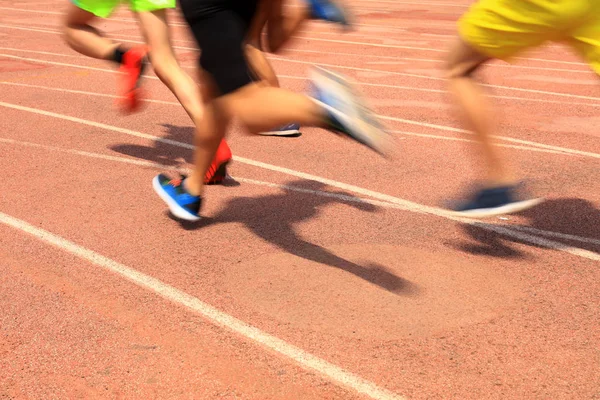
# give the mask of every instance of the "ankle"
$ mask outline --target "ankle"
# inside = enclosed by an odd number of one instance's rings
[[[204,186],[202,179],[198,179],[196,173],[193,173],[182,182],[186,191],[191,195],[200,197],[202,194]]]

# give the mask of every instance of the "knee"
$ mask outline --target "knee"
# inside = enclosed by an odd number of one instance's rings
[[[149,47],[148,58],[151,64],[157,75],[161,78],[177,72],[178,72],[179,66],[173,54],[169,51],[160,48]]]

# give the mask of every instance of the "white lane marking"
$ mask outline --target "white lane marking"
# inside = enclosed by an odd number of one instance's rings
[[[494,138],[530,146],[543,148],[559,152],[565,152],[578,155],[595,158],[600,158],[600,154],[571,149],[530,141],[495,135]],[[395,117],[385,116],[380,115],[379,118],[392,121],[415,125],[453,132],[470,134],[471,132],[462,129],[441,125],[428,123]],[[117,71],[106,69],[91,67],[75,64],[64,63],[17,56],[4,54],[0,54],[0,57],[5,57],[23,60],[70,67],[82,69],[86,69],[111,73],[117,73]],[[154,76],[147,76],[147,78],[158,80],[158,78]],[[592,106],[600,106],[599,104]]]
[[[88,69],[98,71],[113,73],[118,73],[118,71],[93,67],[88,67],[84,65],[64,63],[47,60],[23,57],[10,54],[0,54],[0,57],[4,57],[48,64],[83,69]],[[436,89],[420,88],[416,87],[387,84],[368,83],[358,82],[357,84],[361,86],[374,87],[381,87],[404,90],[434,93],[446,93],[446,90]],[[536,102],[565,105],[565,101],[520,97],[514,96],[492,95],[488,95],[488,97],[501,99],[531,102]],[[573,102],[571,101],[567,104],[574,105],[578,105],[596,108],[600,107],[600,103],[591,103]],[[303,80],[309,80],[306,77],[280,74],[279,78]],[[157,76],[146,75],[147,78],[157,80]],[[196,69],[196,67],[190,67],[182,66],[183,69]],[[64,54],[56,53],[50,53],[48,54],[60,56]]]
[[[448,81],[444,78],[432,76],[408,73],[374,69],[337,65],[318,62],[319,65],[333,68],[357,71],[379,73],[392,75],[418,78],[445,82]],[[521,92],[540,94],[562,97],[573,98],[597,101],[600,101],[600,97],[585,96],[566,93],[547,91],[532,89],[514,87],[501,85],[486,84],[482,84],[482,86],[491,88],[516,91]],[[305,61],[288,59],[275,56],[270,56],[267,58],[284,62],[309,65],[313,65],[316,63]]]
[[[89,57],[77,54],[68,54],[51,52],[35,50],[18,48],[4,47],[0,47],[0,50],[4,50],[20,52],[29,53],[41,54],[62,57],[66,57],[84,59]]]
[[[440,53],[447,53],[447,50],[443,50],[430,47],[426,48],[410,46],[393,45],[364,42],[360,42],[341,40],[300,36],[294,36],[293,38],[299,39],[319,41],[366,46],[386,48],[394,48],[424,51],[430,51]],[[528,61],[538,61],[548,63],[556,63],[561,64],[585,66],[589,68],[589,64],[585,63],[570,61],[565,61],[553,59],[546,59],[526,57],[515,57],[516,59]],[[44,29],[38,28],[30,28],[16,25],[0,24],[0,26],[9,29],[13,29],[38,32],[47,33],[61,34],[61,32],[57,30]],[[119,38],[126,42],[137,43],[143,43],[142,41],[136,40],[124,40],[129,39],[133,36],[127,35],[113,35],[114,37]],[[194,47],[173,47],[186,50],[198,50]],[[418,77],[429,78],[426,76],[416,75]],[[361,24],[365,26],[378,26],[376,25],[367,25]],[[186,42],[193,43],[191,41]]]
[[[39,59],[24,57],[17,56],[9,54],[0,54],[0,57],[3,57],[20,60],[27,61],[37,62],[45,64],[61,66],[82,69],[112,73],[118,73],[118,71],[109,69],[93,67],[89,66],[74,64]],[[159,79],[153,76],[147,76],[147,78]]]
[[[595,97],[556,92],[538,90],[534,89],[520,88],[502,85],[482,84],[482,86],[504,90],[511,90],[520,92],[540,94],[561,97],[581,99],[587,100],[600,101],[600,97]],[[318,63],[319,65],[343,69],[365,72],[372,72],[382,74],[386,74],[398,76],[412,77],[422,79],[441,81],[447,81],[443,78],[418,74],[399,72],[381,70],[347,66],[343,66],[335,64]],[[296,63],[308,65],[314,65],[315,63],[306,61],[294,60],[273,56],[268,56],[269,59],[290,63]],[[3,27],[49,33],[60,33],[59,31],[39,30],[0,24],[0,27]],[[192,47],[172,46],[174,49],[197,50],[196,48]],[[298,38],[317,40],[320,41],[334,41],[330,39],[323,39],[299,37]],[[136,43],[144,43],[143,41],[135,40],[121,40],[125,42]],[[346,42],[359,44],[359,42]],[[345,41],[336,41],[340,43]]]
[[[184,172],[181,166],[168,165],[144,160],[91,152],[22,141],[6,138],[0,138],[0,143],[36,148],[99,159],[150,168],[160,170],[168,170],[180,172]],[[231,176],[234,180],[255,185],[268,187],[331,198],[351,203],[358,203],[369,204],[385,208],[390,208],[402,210],[409,210],[404,206],[383,201],[346,195],[319,190],[308,189],[295,186],[262,181],[237,176]],[[544,230],[526,226],[516,225],[500,225],[510,229],[527,232],[542,236],[573,241],[600,246],[600,240],[591,238],[551,231]]]
[[[67,89],[37,85],[28,84],[12,82],[0,81],[0,85],[5,85],[25,87],[30,88],[37,89],[41,89],[59,92],[65,93],[80,94],[89,96],[93,96],[110,98],[115,99],[119,98],[119,96],[101,93],[84,91]],[[157,104],[172,105],[180,106],[180,103],[176,102],[150,99],[144,99],[144,102],[157,103]]]
[[[66,93],[78,94],[110,98],[116,99],[119,96],[100,93],[66,89],[19,83],[0,81],[0,85],[7,85],[24,87],[36,89],[41,89]],[[395,130],[390,132],[402,135],[452,141],[458,141],[476,143],[476,140],[446,136],[426,134]],[[522,146],[497,143],[496,146],[521,150],[537,152],[544,152],[554,154],[569,156],[570,154],[564,151],[545,149],[533,146]],[[145,101],[160,104],[180,106],[180,103],[176,102],[163,101],[159,100],[146,99]],[[501,139],[504,137],[497,137]]]
[[[391,133],[399,134],[409,136],[419,137],[442,140],[452,141],[456,141],[472,143],[479,143],[475,140],[463,138],[446,136],[426,134],[411,132],[395,130],[390,130]],[[542,152],[546,153],[562,155],[567,156],[571,156],[571,154],[561,151],[540,148],[538,147],[524,146],[496,143],[493,145],[500,147],[516,149],[537,152]]]
[[[0,212],[0,223],[26,233],[42,241],[124,278],[131,282],[176,304],[184,307],[202,316],[216,325],[227,329],[287,357],[305,369],[311,370],[344,387],[349,388],[374,399],[387,400],[400,400],[405,398],[397,394],[380,387],[373,383],[305,351],[277,337],[263,331],[218,309],[193,296],[144,273],[117,262],[93,251],[45,230],[36,227],[24,221]]]
[[[586,64],[583,64],[589,68],[583,69],[552,68],[537,66],[527,66],[516,64],[498,63],[488,63],[487,67],[495,68],[522,69],[529,69],[537,71],[565,72],[570,73],[586,74],[591,76],[595,75]],[[386,60],[409,61],[417,61],[421,62],[441,64],[444,61],[440,59],[435,59],[395,56],[388,56],[368,54],[341,52],[336,52],[334,54],[344,56],[363,57]],[[27,49],[22,49],[6,47],[0,47],[0,50],[5,50],[52,55],[63,57],[88,58],[78,54],[67,54],[33,50]],[[327,55],[331,55],[332,51],[326,51],[303,49],[299,49],[291,47],[285,52],[294,53],[303,53]],[[384,64],[394,65],[392,61],[372,61],[368,64]],[[173,39],[174,42],[183,42],[190,43],[190,40],[183,40]],[[54,31],[51,33],[59,33]]]
[[[427,206],[400,198],[345,183],[298,171],[234,155],[233,160],[238,162],[300,178],[314,181],[373,198],[402,206],[408,211],[424,214],[428,214],[479,227],[521,240],[528,243],[561,251],[580,257],[600,262],[600,254],[569,246],[562,243],[535,236],[525,233],[511,230],[505,227],[493,225],[488,225],[468,219],[454,216],[451,212],[434,207]],[[4,102],[0,102],[0,106],[69,121],[85,125],[147,139],[189,149],[194,149],[194,145],[169,139],[162,138],[140,132],[70,116]]]
[[[566,148],[535,142],[513,138],[502,136],[492,135],[491,137],[515,143],[523,144],[560,152],[570,153],[576,155],[600,159],[600,154],[596,153]],[[395,117],[377,116],[382,119],[399,122],[408,124],[457,133],[472,134],[471,132],[463,129],[451,127],[443,125],[434,124],[417,121]]]

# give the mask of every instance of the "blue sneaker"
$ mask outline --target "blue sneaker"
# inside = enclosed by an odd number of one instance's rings
[[[381,155],[385,155],[392,146],[392,137],[384,129],[377,119],[374,113],[365,106],[354,88],[343,76],[321,68],[316,68],[313,72],[312,81],[315,92],[315,98],[318,104],[324,108],[328,115],[329,129],[341,133],[358,142],[370,148]]]
[[[200,211],[202,199],[200,197],[189,194],[185,189],[183,183],[183,179],[173,179],[163,174],[160,174],[153,179],[153,188],[162,200],[166,202],[172,214],[178,218],[190,221],[196,221],[200,220],[199,211]]]
[[[334,0],[306,0],[311,14],[311,18],[340,24],[347,28],[351,26],[350,18],[350,13],[343,7]]]
[[[265,132],[261,132],[258,134],[265,136],[272,136],[293,137],[297,137],[301,136],[300,125],[295,123],[293,123]]]
[[[533,198],[522,191],[518,185],[488,188],[484,188],[477,191],[472,195],[470,199],[460,203],[453,207],[454,214],[465,217],[476,218],[482,218],[518,212],[528,209],[544,201],[539,198]]]

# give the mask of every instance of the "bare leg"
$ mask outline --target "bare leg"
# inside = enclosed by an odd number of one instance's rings
[[[193,121],[196,125],[200,121],[203,111],[203,107],[200,89],[194,80],[182,70],[177,61],[171,46],[167,20],[167,13],[165,9],[152,12],[142,12],[137,14],[141,26],[142,32],[150,49],[149,57],[153,67],[158,77],[173,93],[177,98]]]
[[[255,83],[244,87],[232,93],[212,101],[205,109],[205,113],[202,121],[199,125],[196,137],[195,170],[186,181],[186,189],[193,195],[202,195],[204,183],[203,179],[221,139],[223,138],[229,122],[235,115],[252,133],[267,130],[293,120],[305,125],[319,127],[327,127],[327,117],[322,107],[306,96],[279,88],[267,87]]]
[[[449,90],[454,96],[460,109],[461,115],[468,128],[474,132],[481,145],[481,155],[485,164],[487,181],[490,186],[497,186],[513,183],[513,179],[500,157],[497,147],[494,147],[491,141],[491,134],[492,128],[491,124],[492,118],[488,101],[481,88],[473,78],[471,74],[489,58],[479,53],[462,40],[458,39],[451,49],[446,67],[449,80]]]
[[[275,87],[280,87],[279,82],[275,72],[265,55],[262,40],[262,36],[264,28],[267,23],[269,6],[269,1],[259,1],[258,9],[248,33],[248,37],[246,47],[246,56],[251,67],[258,76],[261,81],[266,84]]]
[[[74,50],[86,56],[98,59],[112,60],[115,50],[121,45],[107,38],[103,37],[101,33],[88,24],[96,18],[93,14],[79,8],[70,2],[63,25],[63,36],[68,45]]]
[[[264,84],[274,87],[280,87],[279,81],[274,70],[263,52],[257,47],[252,44],[246,44],[246,56],[251,67],[258,77]]]
[[[295,8],[287,15],[283,15],[283,0],[268,0],[264,2],[268,9],[266,10],[268,22],[267,25],[267,40],[269,47],[269,51],[274,52],[278,52],[301,27],[306,20],[310,19],[310,13],[309,8],[305,5]]]

